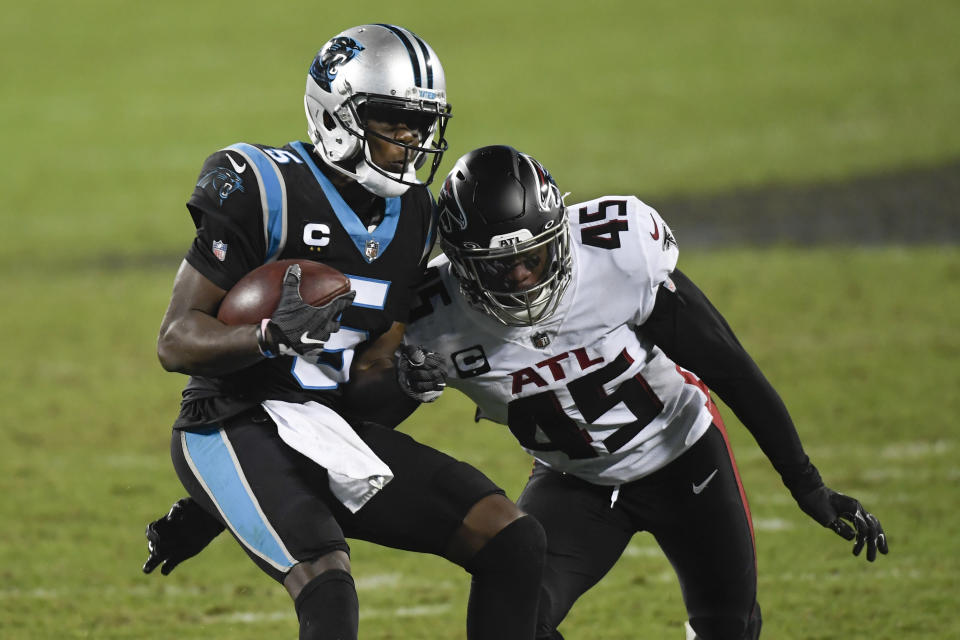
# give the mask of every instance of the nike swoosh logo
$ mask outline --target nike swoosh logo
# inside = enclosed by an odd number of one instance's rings
[[[650,217],[654,227],[654,231],[650,233],[652,239],[656,241],[660,238],[660,234],[658,226],[651,212]]]
[[[308,337],[308,332],[305,331],[300,338],[300,342],[307,344],[317,344],[321,345],[326,342],[322,340],[313,339]]]
[[[697,495],[701,493],[707,486],[716,474],[719,469],[715,469],[702,483],[698,484],[692,484],[692,489],[694,494]]]
[[[247,166],[246,163],[238,164],[228,152],[226,155],[232,165],[234,169],[238,174],[244,172]]]

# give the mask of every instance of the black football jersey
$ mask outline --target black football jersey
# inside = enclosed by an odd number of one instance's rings
[[[300,402],[313,400],[334,406],[342,385],[348,382],[355,352],[387,331],[394,321],[406,322],[413,289],[419,281],[434,242],[435,204],[427,187],[412,187],[400,197],[380,199],[359,187],[345,190],[346,201],[324,172],[330,170],[314,156],[310,143],[292,142],[279,148],[237,143],[208,156],[187,206],[198,231],[185,259],[218,287],[228,290],[246,273],[267,262],[300,257],[326,263],[349,276],[357,297],[341,318],[341,328],[326,344],[322,360],[314,365],[298,357],[277,357],[219,378],[192,377],[184,392],[184,402],[176,427],[210,424],[269,398]]]

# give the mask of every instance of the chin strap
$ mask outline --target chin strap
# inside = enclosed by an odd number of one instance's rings
[[[358,163],[355,171],[357,182],[367,190],[383,198],[397,197],[403,195],[411,185],[400,182],[396,179],[386,176],[373,167],[373,162],[370,156],[369,147],[364,144],[363,157]],[[411,162],[400,178],[406,183],[417,183],[417,177]]]
[[[411,185],[402,183],[383,174],[373,168],[368,146],[364,145],[362,154],[353,171],[337,162],[329,162],[318,136],[315,131],[310,129],[309,133],[317,155],[323,161],[344,175],[354,180],[368,191],[382,198],[399,197],[405,193]],[[408,183],[418,183],[415,170],[411,163],[401,178]]]
[[[374,169],[365,161],[361,161],[356,170],[357,182],[367,190],[376,195],[385,198],[397,197],[402,195],[409,189],[410,185],[398,182],[380,173]],[[404,177],[406,180],[406,173]]]

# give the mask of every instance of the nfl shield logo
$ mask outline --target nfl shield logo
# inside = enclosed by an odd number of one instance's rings
[[[533,344],[536,348],[545,348],[549,345],[551,341],[549,335],[544,332],[539,332],[531,335],[531,340]]]
[[[368,261],[374,260],[378,257],[379,251],[379,242],[371,239],[366,242],[365,249],[365,256]]]
[[[219,261],[223,262],[225,260],[228,244],[221,241],[215,240],[212,244],[212,251]]]

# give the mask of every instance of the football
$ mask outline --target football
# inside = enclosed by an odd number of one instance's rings
[[[220,321],[228,325],[257,324],[263,319],[271,317],[280,301],[284,274],[290,265],[298,263],[301,268],[300,294],[304,302],[313,306],[321,306],[340,295],[350,291],[351,285],[349,278],[339,271],[322,263],[304,259],[288,259],[265,264],[248,273],[231,288],[221,302],[217,316]]]

